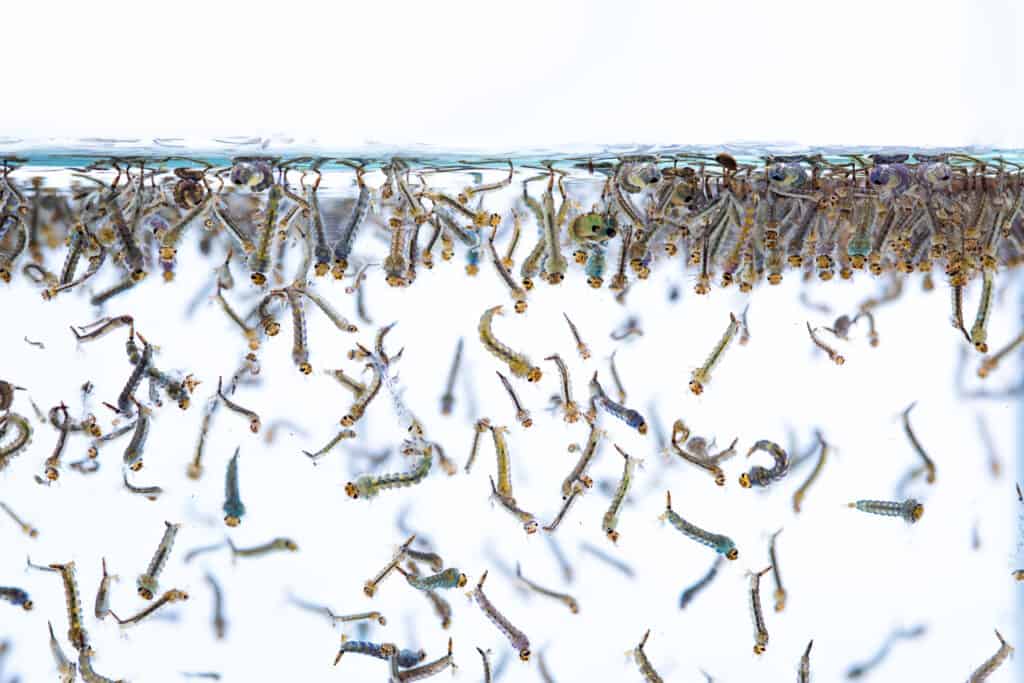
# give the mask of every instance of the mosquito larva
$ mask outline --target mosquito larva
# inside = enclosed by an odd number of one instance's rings
[[[109,600],[109,592],[111,580],[119,580],[119,576],[108,573],[105,558],[102,558],[102,576],[96,597],[94,609],[95,618],[102,620],[110,613]]]
[[[591,355],[589,348],[582,340],[578,329],[566,313],[562,312],[577,346],[577,350],[581,358],[585,360],[589,359]]]
[[[528,661],[530,657],[530,641],[524,633],[512,625],[510,621],[497,610],[484,593],[482,589],[488,574],[485,570],[480,578],[476,587],[470,594],[487,617],[509,641],[512,646],[518,651],[519,657],[522,661]]]
[[[230,539],[226,540],[232,552],[233,559],[239,557],[259,557],[274,552],[283,551],[294,552],[298,551],[298,546],[292,539],[284,537],[277,537],[266,543],[248,548],[237,548]]]
[[[806,326],[813,344],[826,353],[831,361],[840,366],[845,363],[845,358],[828,345],[823,342],[816,334],[816,330],[807,321]]]
[[[345,486],[346,494],[352,499],[364,498],[368,499],[374,497],[384,490],[407,487],[417,484],[424,480],[429,473],[433,459],[433,446],[427,445],[421,452],[420,460],[409,471],[377,475],[364,474],[359,476],[354,482],[348,482]]]
[[[813,470],[807,479],[797,490],[794,494],[792,501],[794,512],[800,514],[803,500],[810,487],[818,478],[827,460],[828,452],[828,445],[824,440],[819,431],[816,436],[821,449],[818,459]]]
[[[602,529],[611,541],[616,543],[620,535],[617,530],[620,508],[628,492],[633,480],[635,469],[643,462],[630,456],[615,443],[616,450],[624,457],[624,467],[622,476],[613,496],[609,507],[602,520]]]
[[[689,385],[690,391],[696,395],[703,393],[705,386],[710,382],[711,372],[719,362],[738,331],[740,324],[738,319],[730,312],[730,323],[725,333],[716,345],[702,366],[693,371]]]
[[[421,680],[433,676],[450,667],[454,670],[456,668],[453,656],[453,641],[449,637],[447,654],[436,660],[417,667],[398,672],[396,677],[394,674],[391,679],[397,683],[404,683]],[[398,654],[396,653],[391,656],[391,662],[398,663]]]
[[[489,477],[492,491],[492,498],[496,500],[505,509],[522,523],[525,532],[529,535],[537,531],[538,524],[533,514],[518,507],[515,499],[510,496],[502,495],[496,487],[493,477]]]
[[[868,660],[850,667],[847,671],[846,675],[848,679],[857,679],[863,677],[883,662],[888,655],[893,643],[902,639],[910,639],[918,637],[925,633],[925,628],[922,624],[907,630],[897,629],[890,634],[875,655]]]
[[[361,654],[385,660],[389,659],[394,654],[398,659],[398,666],[405,668],[413,667],[427,657],[423,650],[416,651],[404,649],[399,650],[393,643],[378,644],[367,641],[350,640],[344,633],[341,637],[341,645],[334,661],[335,666],[339,663],[343,655],[347,653]]]
[[[496,491],[498,495],[514,500],[512,490],[510,463],[510,457],[504,435],[508,432],[508,428],[503,426],[491,426],[490,430],[492,434],[496,457],[497,484]]]
[[[79,649],[78,669],[85,683],[128,683],[123,679],[119,679],[115,680],[99,674],[92,668],[92,658],[96,655],[94,650],[91,645],[86,645]]]
[[[994,287],[994,273],[989,270],[984,270],[982,274],[983,278],[981,297],[974,323],[970,331],[970,339],[976,350],[983,354],[988,352],[987,337],[987,325],[991,310]]]
[[[909,420],[909,415],[911,411],[916,405],[916,401],[908,406],[901,414],[904,431],[910,441],[912,446],[923,461],[926,472],[926,481],[930,484],[934,483],[936,479],[936,469],[935,464],[927,454],[920,443],[910,425]]]
[[[138,595],[146,600],[151,600],[158,587],[158,579],[168,560],[177,534],[181,526],[180,524],[174,524],[165,521],[165,530],[157,550],[152,558],[146,571],[138,577],[137,582]]]
[[[998,365],[1003,359],[1019,347],[1024,340],[1024,332],[1021,332],[1005,346],[990,356],[984,358],[977,372],[978,377],[983,379],[989,375]]]
[[[4,502],[0,501],[0,508],[20,527],[23,532],[31,538],[36,538],[39,534],[38,530],[30,524],[24,521],[16,515],[10,507]]]
[[[753,616],[755,629],[755,643],[753,650],[756,655],[760,655],[765,652],[769,639],[769,635],[764,621],[760,598],[760,578],[772,569],[770,566],[756,573],[751,573],[750,599],[753,612]]]
[[[357,433],[349,429],[342,429],[322,448],[315,452],[311,452],[303,450],[304,454],[311,459],[314,463],[321,458],[326,455],[339,443],[343,440],[355,438]]]
[[[774,611],[779,612],[784,610],[786,602],[787,594],[782,582],[778,566],[776,547],[776,541],[778,536],[784,529],[780,529],[772,534],[769,546],[769,558],[771,562],[772,573],[775,585],[775,589],[773,594],[774,600]]]
[[[34,604],[25,590],[15,587],[8,587],[0,586],[0,600],[6,601],[15,606],[20,606],[26,611],[32,610]]]
[[[483,434],[490,429],[490,422],[488,418],[482,418],[474,424],[474,433],[470,456],[467,460],[464,470],[468,475],[474,463],[478,453],[480,440]]]
[[[618,402],[624,404],[626,400],[626,393],[617,368],[615,361],[617,350],[610,355],[609,360],[610,372],[618,394]]]
[[[578,481],[588,488],[592,485],[592,480],[586,475],[586,471],[595,455],[604,432],[595,425],[597,424],[592,422],[587,443],[573,469],[563,481],[561,489],[563,499],[568,498],[572,492],[574,484]]]
[[[32,427],[29,421],[19,414],[9,412],[0,417],[0,424],[6,432],[7,427],[13,426],[17,432],[16,436],[7,443],[0,446],[0,471],[6,468],[12,458],[25,448],[30,441],[32,433]]]
[[[230,527],[237,527],[241,522],[246,510],[240,496],[238,473],[238,460],[241,447],[237,447],[227,466],[225,480],[225,500],[223,507],[225,524]]]
[[[390,562],[373,578],[365,582],[363,590],[364,594],[368,597],[373,597],[380,582],[392,572],[404,558],[408,549],[415,539],[416,535],[411,535],[398,549],[393,556]]]
[[[714,550],[719,554],[730,560],[738,560],[739,554],[733,541],[726,536],[712,533],[698,527],[686,521],[671,509],[671,492],[666,492],[666,510],[660,517],[660,519],[669,521],[674,527],[690,538]]]
[[[981,683],[991,675],[1013,652],[1014,648],[1006,642],[997,629],[995,633],[1000,642],[1000,646],[997,652],[972,673],[968,680],[968,683]]]
[[[356,178],[359,189],[359,193],[352,211],[340,230],[339,237],[333,248],[333,256],[334,264],[331,271],[334,278],[339,281],[343,276],[348,265],[348,259],[357,234],[365,219],[369,209],[370,201],[370,191],[363,181],[361,168],[356,170]]]
[[[358,332],[358,326],[354,325],[340,314],[337,311],[326,299],[316,292],[311,290],[307,287],[291,288],[312,301],[324,314],[337,329],[346,333],[353,333]]]
[[[503,307],[499,305],[486,310],[481,316],[478,327],[480,339],[486,349],[497,358],[508,365],[510,372],[517,377],[523,377],[532,383],[538,382],[542,375],[540,368],[532,365],[528,357],[513,350],[498,340],[494,335],[491,328],[493,316],[501,313]]]
[[[224,639],[227,629],[227,622],[223,613],[223,593],[220,585],[214,576],[207,572],[203,577],[209,585],[213,594],[213,617],[212,621],[215,635],[218,640]]]
[[[647,434],[648,428],[646,421],[640,413],[611,400],[604,391],[598,380],[598,374],[596,370],[590,382],[592,401],[598,406],[636,430],[642,435]]]
[[[118,622],[120,626],[126,626],[140,622],[157,611],[165,605],[186,600],[190,597],[187,592],[177,589],[170,589],[152,604],[142,610],[135,615],[126,619],[122,619],[111,611],[110,613]]]
[[[655,671],[644,650],[647,641],[651,631],[648,629],[639,643],[631,652],[633,658],[638,667],[641,674],[647,683],[662,683],[664,679]]]
[[[753,466],[748,473],[740,474],[739,483],[744,488],[749,488],[753,486],[764,487],[782,478],[788,473],[790,465],[789,455],[777,443],[763,439],[758,441],[748,450],[747,457],[757,451],[766,451],[771,455],[774,461],[774,466],[770,469],[759,466]]]
[[[460,588],[465,586],[468,580],[465,574],[461,573],[457,568],[449,568],[429,576],[422,576],[412,575],[396,565],[395,570],[404,576],[409,584],[420,591],[431,591],[442,589]]]
[[[885,516],[900,517],[910,524],[916,523],[923,516],[924,506],[915,499],[909,498],[902,502],[867,500],[859,500],[848,504],[848,508],[855,508],[863,512]]]
[[[383,382],[383,372],[377,363],[367,363],[365,367],[369,368],[372,376],[370,382],[359,396],[357,396],[345,416],[341,417],[340,424],[345,427],[350,427],[363,416],[368,405],[378,394]]]
[[[496,373],[509,396],[516,410],[516,418],[524,428],[529,428],[533,423],[532,419],[528,410],[523,407],[514,389],[508,379],[498,371]]]
[[[679,608],[684,609],[694,600],[696,596],[706,588],[715,578],[724,560],[722,556],[718,556],[705,575],[701,577],[698,581],[685,589],[680,595]]]
[[[524,313],[528,307],[526,290],[516,281],[509,271],[505,263],[498,255],[494,244],[497,228],[492,228],[488,241],[488,245],[492,260],[499,277],[506,286],[515,302],[514,309],[517,313]]]
[[[81,652],[88,644],[88,634],[84,627],[82,616],[82,605],[75,573],[75,565],[74,560],[64,564],[51,564],[48,568],[60,572],[64,588],[66,607],[69,624],[68,638],[74,648]]]
[[[124,465],[134,472],[141,470],[143,466],[143,455],[148,436],[151,417],[151,410],[136,402],[138,410],[138,417],[135,423],[131,439],[126,447],[122,458]]]
[[[516,577],[525,585],[534,592],[559,601],[566,605],[572,614],[579,614],[579,609],[578,602],[572,596],[547,589],[531,581],[522,575],[521,569],[521,565],[518,561],[516,564]]]
[[[798,683],[810,683],[811,679],[810,674],[810,655],[813,644],[813,639],[809,641],[809,642],[800,660],[798,672]]]
[[[217,395],[221,400],[231,411],[241,415],[249,419],[250,432],[258,433],[261,425],[261,420],[258,414],[251,410],[242,407],[225,396],[222,390],[222,378],[218,378],[218,384]]]
[[[460,337],[457,343],[454,357],[449,370],[444,393],[441,397],[441,415],[451,415],[454,405],[455,400],[454,393],[454,387],[456,379],[461,362],[463,347],[463,339]]]
[[[52,623],[48,621],[49,637],[50,637],[49,644],[51,653],[55,661],[60,677],[61,683],[74,683],[77,676],[77,668],[76,664],[68,659],[56,638],[53,630]]]
[[[431,552],[417,550],[410,548],[406,550],[406,556],[411,560],[428,564],[434,572],[440,572],[444,565],[443,559],[438,554]]]
[[[555,363],[558,369],[560,375],[561,405],[564,415],[564,420],[568,423],[576,423],[581,415],[577,403],[572,399],[571,388],[571,384],[567,367],[565,363],[557,353],[544,359]]]

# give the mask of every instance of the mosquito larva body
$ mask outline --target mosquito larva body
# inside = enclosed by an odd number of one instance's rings
[[[346,414],[340,419],[340,424],[345,427],[350,427],[364,415],[365,411],[368,406],[378,394],[383,382],[383,372],[377,363],[367,363],[366,365],[371,371],[371,380],[367,385],[365,390],[356,398]]]
[[[246,510],[245,506],[240,497],[238,473],[238,460],[241,447],[237,447],[227,466],[225,480],[225,500],[223,507],[225,524],[230,527],[237,527],[241,522]]]
[[[415,535],[411,535],[398,549],[393,556],[390,562],[373,578],[365,582],[363,590],[364,594],[368,597],[373,597],[380,582],[396,569],[399,563],[405,558],[407,550],[415,539]]]
[[[811,683],[810,664],[810,655],[813,644],[813,639],[809,641],[809,642],[800,660],[798,671],[798,683]]]
[[[431,677],[449,668],[456,669],[453,656],[453,641],[449,637],[447,654],[438,659],[419,666],[398,672],[396,677],[392,675],[392,680],[396,683],[408,683]],[[394,654],[391,659],[397,663],[398,654]]]
[[[571,472],[563,481],[561,489],[563,499],[568,498],[572,492],[574,484],[578,481],[588,488],[592,485],[592,480],[586,475],[586,471],[596,454],[600,442],[604,435],[603,430],[599,429],[595,424],[591,424],[588,440],[576,464]]]
[[[671,492],[666,493],[666,509],[660,518],[667,521],[688,537],[714,550],[719,554],[730,560],[738,560],[739,554],[734,542],[726,536],[712,533],[698,527],[685,520],[671,509]]]
[[[359,188],[359,193],[352,211],[341,229],[338,239],[333,248],[333,258],[332,275],[338,281],[343,277],[348,265],[348,261],[352,246],[369,210],[370,200],[370,189],[362,182],[362,172],[357,170],[357,181]]]
[[[711,372],[720,361],[739,329],[740,324],[738,319],[730,312],[730,323],[725,333],[716,345],[702,366],[693,371],[689,385],[690,391],[696,395],[702,394],[711,377]]]
[[[268,282],[266,274],[270,266],[270,249],[276,225],[276,220],[280,202],[283,197],[283,189],[280,184],[276,183],[270,187],[264,211],[263,223],[259,230],[255,251],[250,255],[249,262],[251,273],[250,277],[254,285],[262,287]]]
[[[630,427],[637,430],[642,436],[648,432],[648,425],[642,415],[635,410],[626,407],[610,399],[603,389],[598,380],[598,374],[596,370],[590,382],[592,399],[596,405],[600,407],[610,414],[626,423]]]
[[[516,564],[516,577],[525,585],[534,592],[554,599],[562,603],[574,614],[579,614],[579,608],[577,600],[568,594],[560,593],[543,587],[535,583],[524,577],[521,571],[521,565],[518,561]]]
[[[1003,359],[1019,347],[1024,340],[1024,332],[1021,332],[1005,346],[991,355],[984,358],[977,371],[978,377],[983,379],[989,375],[998,365]]]
[[[338,664],[345,653],[353,653],[365,655],[384,660],[390,659],[393,654],[397,656],[399,667],[408,668],[415,666],[427,656],[423,650],[398,649],[393,643],[383,643],[379,644],[367,641],[350,640],[344,633],[341,637],[341,644],[337,655],[334,664]]]
[[[492,490],[492,498],[498,502],[503,508],[519,520],[522,524],[525,532],[529,535],[535,533],[538,527],[538,522],[533,514],[518,507],[515,499],[510,496],[502,495],[496,487],[493,477],[491,477],[490,482]]]
[[[1000,643],[1000,646],[996,653],[988,659],[978,668],[972,673],[968,680],[968,683],[981,683],[985,680],[1000,667],[1005,660],[1013,653],[1014,648],[1006,642],[1006,641],[996,629],[995,633]]]
[[[492,676],[490,662],[490,650],[484,650],[479,647],[476,648],[482,659],[482,663],[484,674],[484,683],[492,683]]]
[[[249,420],[249,425],[251,433],[258,433],[261,426],[261,420],[259,415],[254,411],[244,408],[230,399],[223,393],[222,378],[218,378],[218,385],[217,394],[226,407],[237,414],[244,416]]]
[[[875,655],[868,660],[850,667],[845,675],[849,679],[858,679],[864,677],[882,663],[887,657],[894,642],[899,640],[919,637],[925,633],[926,629],[923,624],[909,629],[898,629],[891,632]]]
[[[110,613],[118,622],[120,626],[126,626],[138,623],[153,614],[165,605],[187,600],[189,596],[187,592],[177,589],[170,589],[154,602],[130,618],[122,619],[111,611]]]
[[[987,335],[987,325],[991,311],[994,288],[994,273],[989,270],[984,270],[982,274],[983,279],[981,296],[975,320],[970,332],[970,339],[976,350],[983,354],[988,352]]]
[[[577,350],[580,356],[584,360],[590,359],[591,354],[588,345],[584,343],[576,326],[566,313],[563,312],[563,316],[567,322],[576,345]]]
[[[650,634],[650,630],[648,629],[639,643],[631,652],[631,654],[638,668],[646,683],[663,683],[663,679],[655,670],[649,660],[644,650],[645,646]]]
[[[519,657],[522,661],[528,661],[530,657],[530,641],[524,633],[511,624],[509,620],[497,610],[484,593],[482,588],[489,572],[485,571],[481,576],[475,588],[470,594],[487,617],[509,641],[512,646],[518,651]]]
[[[82,605],[75,573],[75,563],[71,561],[64,564],[52,564],[48,567],[59,572],[63,583],[69,624],[68,638],[74,648],[80,651],[88,645],[88,634],[84,627],[82,615]]]
[[[49,637],[49,646],[60,676],[61,683],[74,683],[77,675],[77,665],[67,658],[55,636],[51,622],[48,621]]]
[[[794,512],[800,514],[803,500],[807,492],[820,475],[828,456],[828,445],[819,432],[817,435],[817,439],[821,448],[819,456],[814,468],[804,483],[794,493],[792,501]]]
[[[0,501],[0,508],[20,527],[23,532],[31,538],[36,538],[39,534],[38,530],[30,524],[24,521],[14,513],[12,509],[4,502]]]
[[[617,529],[620,510],[632,483],[636,467],[641,464],[641,461],[628,455],[615,443],[616,450],[624,457],[624,467],[622,476],[613,496],[609,507],[602,520],[602,528],[608,538],[613,542],[617,542],[619,535]]]
[[[177,534],[181,525],[165,521],[165,530],[157,550],[153,556],[146,571],[137,578],[137,589],[139,596],[146,600],[152,600],[154,595],[158,588],[159,577],[169,558]]]
[[[279,552],[283,551],[294,552],[298,551],[298,546],[292,539],[284,537],[278,537],[266,543],[248,548],[238,548],[233,545],[229,538],[228,544],[232,552],[233,558],[242,557],[259,557],[274,552]]]
[[[499,305],[486,310],[480,318],[478,329],[481,342],[488,351],[497,358],[508,365],[510,371],[514,376],[525,378],[532,383],[538,382],[542,375],[540,368],[532,365],[528,357],[523,354],[516,352],[498,340],[494,335],[491,328],[494,315],[500,314],[503,307]]]
[[[123,679],[112,679],[96,673],[92,666],[92,660],[95,655],[94,649],[91,646],[87,645],[79,649],[78,668],[81,676],[85,683],[128,683]]]
[[[702,591],[714,580],[724,560],[723,556],[718,556],[705,575],[692,585],[683,590],[680,596],[679,609],[685,609],[696,597]]]
[[[775,587],[773,595],[774,601],[774,611],[779,612],[783,611],[786,603],[787,593],[782,582],[778,564],[776,548],[776,542],[778,535],[782,532],[781,528],[772,534],[769,546],[769,556]]]
[[[760,655],[765,652],[769,639],[769,635],[764,621],[760,598],[760,577],[771,570],[770,566],[759,572],[750,574],[750,600],[753,613],[753,617],[755,629],[755,643],[753,650],[756,655]]]
[[[214,629],[214,634],[219,641],[225,639],[227,628],[227,622],[224,616],[224,604],[222,588],[214,576],[208,572],[203,576],[213,594],[213,617],[212,622]]]
[[[513,499],[510,463],[510,457],[506,440],[504,435],[508,432],[508,428],[503,426],[489,426],[495,447],[497,480],[496,493],[503,497]]]
[[[826,353],[831,361],[840,366],[845,363],[845,358],[831,347],[823,342],[817,335],[814,327],[813,329],[808,321],[806,324],[809,335],[814,345]]]
[[[618,396],[618,401],[621,405],[625,403],[627,395],[620,377],[615,361],[617,350],[610,355],[609,360],[609,365],[611,374]]]
[[[744,488],[749,488],[753,486],[764,487],[782,478],[788,473],[790,464],[789,456],[784,449],[774,442],[762,439],[756,442],[748,451],[747,457],[757,451],[766,451],[771,455],[774,461],[774,466],[770,469],[759,466],[754,466],[746,473],[740,474],[739,483]]]
[[[574,503],[585,491],[585,486],[581,481],[577,480],[572,484],[570,494],[564,499],[563,504],[555,518],[551,523],[542,527],[548,533],[554,533]]]
[[[509,396],[516,410],[516,420],[525,428],[529,428],[533,423],[529,411],[525,409],[511,384],[507,378],[499,372],[496,373]]]
[[[443,559],[436,553],[425,551],[421,551],[410,548],[406,550],[407,557],[411,560],[427,564],[434,572],[440,572],[444,565]]]
[[[404,576],[409,584],[420,591],[432,591],[442,589],[460,588],[465,586],[468,578],[456,568],[449,568],[433,575],[425,576],[414,576],[396,565],[395,570]]]
[[[348,482],[345,486],[346,494],[352,499],[365,498],[373,498],[382,491],[394,488],[401,488],[415,485],[423,481],[429,473],[433,459],[433,446],[427,445],[422,451],[421,457],[412,469],[406,472],[400,472],[381,475],[361,475],[353,482]]]
[[[527,298],[527,293],[520,283],[516,281],[509,271],[508,267],[504,261],[498,255],[494,244],[497,228],[492,229],[488,242],[488,245],[495,268],[501,280],[507,288],[514,301],[514,310],[518,313],[525,313],[528,307]]]
[[[315,452],[302,451],[305,455],[315,462],[327,454],[339,443],[343,440],[355,438],[357,433],[352,430],[348,429],[342,429],[322,448]]]
[[[909,420],[909,415],[911,411],[916,405],[916,401],[908,406],[901,414],[904,432],[910,441],[912,446],[923,461],[926,473],[926,481],[930,484],[934,483],[936,479],[936,467],[934,461],[928,456],[910,425]]]
[[[15,455],[19,454],[29,443],[32,433],[32,427],[29,421],[19,414],[9,412],[0,417],[0,425],[5,430],[12,425],[17,433],[7,444],[0,445],[0,471],[6,468]]]
[[[26,591],[20,588],[14,587],[8,587],[0,586],[0,600],[7,602],[15,606],[21,607],[26,611],[32,610],[34,604]]]
[[[471,452],[464,467],[464,471],[468,474],[472,467],[478,454],[480,441],[483,434],[490,429],[490,422],[488,418],[482,418],[474,424],[474,434],[471,448]]]
[[[902,502],[867,500],[860,500],[847,504],[851,508],[855,508],[860,511],[872,514],[901,518],[908,523],[913,524],[920,520],[924,511],[924,506],[915,499],[909,498]]]
[[[132,371],[125,385],[117,399],[117,410],[128,417],[132,417],[132,403],[134,394],[152,363],[153,348],[139,333],[139,337],[143,342],[143,349],[141,358]],[[134,341],[131,336],[135,334],[133,330],[130,334],[128,343],[130,348],[134,346]]]
[[[450,367],[445,387],[445,391],[441,398],[441,414],[446,416],[452,414],[455,401],[454,392],[454,387],[461,361],[463,348],[463,339],[460,337],[457,343],[454,357]]]
[[[115,580],[119,580],[119,576],[108,573],[105,558],[102,558],[102,576],[95,601],[94,612],[96,618],[102,620],[110,613],[109,598],[110,583]]]
[[[335,327],[339,330],[346,333],[353,333],[358,332],[359,328],[345,318],[324,298],[321,295],[307,287],[291,288],[311,301],[318,308],[319,308]]]
[[[544,359],[555,363],[558,369],[560,377],[561,405],[565,421],[571,424],[577,422],[580,416],[579,408],[575,401],[572,399],[571,384],[566,364],[557,353]]]

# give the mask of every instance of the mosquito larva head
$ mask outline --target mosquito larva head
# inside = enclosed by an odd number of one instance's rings
[[[266,284],[267,280],[265,274],[260,272],[253,272],[250,276],[251,281],[254,285],[262,287]]]
[[[691,392],[696,395],[701,395],[704,389],[702,383],[695,379],[694,379],[689,382],[689,387]]]
[[[31,600],[27,600],[22,603],[22,606],[25,611],[28,611],[32,610],[34,604]]]
[[[239,526],[241,521],[239,517],[230,515],[227,515],[224,519],[226,525],[233,528]]]
[[[524,530],[527,535],[531,535],[536,533],[538,529],[538,523],[534,520],[530,520],[523,523]]]
[[[139,596],[146,600],[153,600],[153,592],[149,589],[145,587],[140,586],[137,591]]]
[[[45,474],[46,478],[50,481],[56,481],[59,477],[59,471],[55,468],[51,466],[45,467]]]
[[[639,426],[637,427],[637,431],[642,435],[646,435],[648,431],[648,426],[646,422],[641,422]]]
[[[706,295],[710,292],[710,287],[706,282],[700,281],[694,285],[694,292],[699,295]]]
[[[406,280],[402,277],[395,274],[391,274],[386,277],[386,281],[389,286],[396,287],[401,287],[407,285]]]
[[[131,279],[137,283],[142,281],[146,276],[146,271],[139,269],[134,269],[131,274]]]
[[[754,645],[753,649],[754,655],[761,655],[765,652],[766,648],[763,644],[758,643]]]
[[[587,276],[587,282],[590,287],[594,289],[598,289],[602,287],[603,283],[603,279],[599,277],[593,276]]]
[[[358,488],[355,483],[351,482],[347,482],[345,486],[345,491],[348,496],[353,499],[359,499],[359,492]],[[368,593],[366,593],[372,597],[372,591]],[[364,587],[364,592],[366,590]]]
[[[468,577],[464,573],[460,573],[457,580],[457,587],[460,588],[464,587],[468,581]]]
[[[133,472],[139,472],[143,467],[143,462],[141,458],[131,464],[129,467]]]
[[[580,249],[573,252],[573,258],[575,262],[579,265],[584,265],[587,259],[587,255],[586,252]]]
[[[564,274],[559,272],[549,273],[547,280],[550,285],[557,285],[561,283],[564,279]]]
[[[616,543],[620,536],[619,532],[613,529],[606,529],[606,534],[609,539],[614,543]],[[572,605],[569,606],[572,608]],[[573,610],[574,612],[577,610]]]
[[[305,375],[310,375],[312,372],[312,365],[307,361],[303,361],[305,362],[300,363],[298,367],[301,373]]]
[[[841,366],[845,364],[845,359],[842,355],[838,354],[834,354],[832,359],[836,365]]]
[[[988,346],[986,342],[982,341],[974,342],[974,346],[977,351],[984,354],[988,352]]]
[[[476,264],[467,264],[465,267],[465,271],[468,276],[476,276],[479,272],[479,266]]]
[[[524,648],[519,651],[519,656],[520,660],[525,662],[529,661],[531,653],[528,648]]]
[[[542,372],[540,368],[535,366],[530,368],[527,374],[527,378],[528,382],[535,383],[539,381],[542,376]]]
[[[726,478],[724,474],[720,470],[715,475],[714,482],[719,486],[724,487],[726,482]],[[745,474],[741,476],[746,476]]]
[[[910,517],[912,523],[919,521],[922,517],[924,512],[924,506],[919,503],[913,506],[911,510]]]
[[[523,288],[527,291],[531,291],[534,286],[532,279],[527,277],[522,280],[522,284]],[[9,282],[9,275],[7,280]]]
[[[751,488],[752,484],[749,475],[746,473],[742,473],[739,478],[739,482],[742,488]]]
[[[201,477],[203,470],[202,466],[195,462],[191,462],[187,468],[186,473],[189,478],[193,480],[197,480]]]
[[[250,422],[250,429],[252,433],[258,433],[260,429],[261,423],[258,418],[253,418]]]
[[[730,548],[725,554],[726,558],[732,561],[737,560],[739,556],[738,549],[734,548]]]
[[[525,300],[517,300],[514,305],[514,309],[516,313],[522,314],[526,312],[528,305]]]

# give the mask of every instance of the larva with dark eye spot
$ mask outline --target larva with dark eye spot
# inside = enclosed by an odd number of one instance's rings
[[[486,310],[480,318],[478,328],[480,339],[486,349],[497,358],[508,365],[510,371],[514,376],[526,378],[530,382],[534,383],[539,381],[542,375],[540,368],[533,366],[528,357],[523,354],[516,352],[501,342],[495,337],[491,328],[494,315],[501,313],[503,307],[499,305]]]

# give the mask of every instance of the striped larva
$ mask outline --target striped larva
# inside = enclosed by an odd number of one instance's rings
[[[525,377],[529,382],[534,383],[539,381],[542,375],[540,368],[532,365],[528,357],[523,354],[516,352],[501,342],[495,337],[491,328],[493,318],[495,314],[500,314],[503,307],[499,305],[486,310],[482,315],[479,322],[478,329],[481,342],[488,351],[497,358],[508,365],[510,372],[517,377]]]

